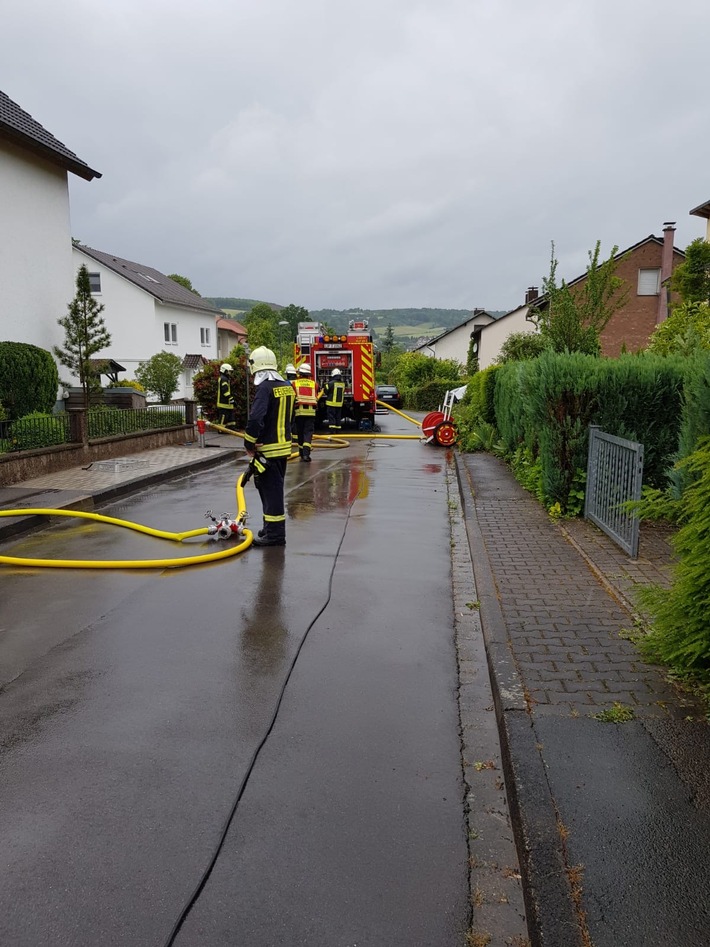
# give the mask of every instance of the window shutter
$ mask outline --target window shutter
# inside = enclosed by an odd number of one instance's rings
[[[660,268],[639,269],[638,282],[638,288],[637,293],[641,296],[658,295],[660,287]]]

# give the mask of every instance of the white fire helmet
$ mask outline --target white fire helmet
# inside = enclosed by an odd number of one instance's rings
[[[285,366],[285,373],[287,377],[296,377],[297,373],[295,366],[291,363],[290,363]]]
[[[339,368],[334,368],[331,372],[331,377],[337,377],[341,376],[341,372]]]
[[[249,362],[252,374],[262,370],[277,370],[277,363],[275,355],[272,351],[264,346],[258,346],[251,354],[249,358]]]
[[[310,376],[311,374],[311,367],[309,363],[306,362],[301,364],[298,371],[301,375],[305,375]]]
[[[228,363],[223,363],[220,367],[220,372],[231,372],[234,370],[232,365]]]

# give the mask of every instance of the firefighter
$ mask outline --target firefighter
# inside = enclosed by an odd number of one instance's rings
[[[336,368],[331,371],[330,380],[326,386],[324,393],[326,402],[328,427],[330,431],[340,431],[341,427],[342,411],[344,400],[345,386],[342,378],[340,369]]]
[[[220,373],[218,382],[217,403],[216,401],[218,419],[217,423],[225,427],[234,428],[235,424],[235,406],[234,397],[232,391],[232,378],[233,366],[228,363],[223,363],[220,367]]]
[[[307,363],[302,363],[298,370],[299,378],[293,383],[296,396],[295,419],[300,459],[304,462],[311,462],[312,437],[315,425],[316,408],[319,395],[318,386],[311,376],[311,366]]]
[[[295,382],[298,376],[297,370],[292,363],[288,363],[285,367],[285,372],[286,378],[295,389]],[[296,426],[294,422],[292,425],[292,448],[295,449],[298,443],[297,438]]]
[[[264,527],[254,536],[253,544],[257,546],[285,546],[285,522],[284,481],[287,462],[291,451],[291,426],[295,397],[293,387],[278,374],[276,357],[270,349],[260,346],[251,353],[249,362],[255,388],[255,394],[244,436],[244,447],[251,459],[255,482],[263,507]]]

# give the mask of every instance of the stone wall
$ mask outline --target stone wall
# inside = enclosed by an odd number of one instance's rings
[[[158,431],[149,431],[94,440],[86,444],[72,443],[13,454],[0,454],[0,486],[6,486],[77,466],[85,466],[95,461],[109,459],[156,448],[196,441],[195,432],[192,424]]]

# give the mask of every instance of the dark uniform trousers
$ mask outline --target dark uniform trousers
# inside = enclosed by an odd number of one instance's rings
[[[285,519],[284,484],[288,457],[273,457],[268,459],[265,471],[255,475],[254,481],[262,503],[264,520],[264,530],[269,540],[285,540]]]

